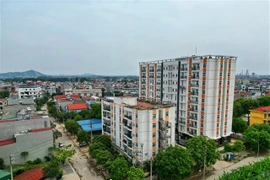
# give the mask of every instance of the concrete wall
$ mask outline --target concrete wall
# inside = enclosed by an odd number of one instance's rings
[[[48,156],[48,149],[49,147],[53,147],[53,134],[52,129],[48,131],[41,132],[35,133],[30,133],[22,135],[17,136],[16,139],[16,143],[3,146],[0,146],[0,157],[4,159],[5,164],[9,164],[9,156],[14,153],[15,159],[15,164],[22,164],[29,160],[33,161],[37,158],[41,158],[39,159],[44,160],[44,156]],[[25,159],[21,156],[21,152],[23,152],[26,151],[30,154]]]
[[[14,138],[14,134],[17,132],[18,133],[21,131],[25,131],[29,129],[39,129],[52,127],[50,125],[50,119],[48,118],[41,118],[39,121],[38,119],[32,120],[22,120],[14,122],[6,123],[0,123],[0,141],[3,140],[10,139]],[[47,127],[45,126],[46,124],[47,126]]]

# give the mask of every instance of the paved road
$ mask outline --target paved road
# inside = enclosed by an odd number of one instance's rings
[[[231,172],[231,170],[247,165],[250,163],[256,162],[257,160],[257,158],[255,157],[248,157],[243,160],[228,167],[227,168],[216,171],[214,171],[210,174],[207,177],[206,175],[206,179],[213,180],[219,180],[217,179],[225,173],[223,172]],[[266,157],[259,157],[258,160],[261,160],[265,158]]]
[[[77,148],[79,147],[74,146],[73,142],[67,135],[64,128],[57,123],[56,124],[56,129],[62,133],[62,137],[58,138],[57,141],[58,142],[63,142],[65,145],[72,144],[72,145],[76,152],[72,157],[70,160],[70,162],[77,173],[79,175],[81,180],[103,180],[103,178],[101,176],[97,176],[94,170],[89,165],[89,163],[87,157]]]

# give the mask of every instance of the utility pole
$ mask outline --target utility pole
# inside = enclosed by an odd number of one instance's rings
[[[90,134],[91,132],[90,142],[92,145],[92,121],[90,119]]]
[[[203,175],[203,180],[205,180],[205,176],[206,162],[206,154],[207,148],[205,147],[204,161]]]
[[[152,158],[151,156],[150,163],[150,180],[152,180]]]
[[[10,156],[10,170],[11,176],[11,180],[13,180],[13,172],[12,165],[14,164],[15,160],[15,158],[13,154],[11,155]]]

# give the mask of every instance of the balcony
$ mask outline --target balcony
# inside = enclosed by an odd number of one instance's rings
[[[181,118],[179,122],[180,124],[184,124],[185,126],[186,122],[185,119],[183,119]]]
[[[181,79],[186,79],[188,77],[186,76],[180,76]]]
[[[187,71],[189,69],[185,68],[180,68],[180,71]]]
[[[198,118],[197,116],[190,116],[190,119],[195,120],[199,119]]]
[[[157,71],[161,71],[161,68],[157,68]]]
[[[196,66],[192,67],[192,69],[193,71],[200,70],[200,66]]]
[[[195,79],[199,79],[199,75],[193,75],[192,78]]]
[[[132,120],[132,116],[129,114],[124,114],[124,117],[130,120]]]
[[[194,108],[191,108],[190,111],[194,112],[198,112],[198,109]]]
[[[199,84],[191,84],[192,87],[199,87]]]
[[[131,132],[125,132],[124,135],[128,137],[129,139],[133,139],[132,138]]]
[[[197,128],[197,124],[190,124],[190,127],[193,128]]]
[[[149,72],[154,72],[154,69],[149,69]]]
[[[146,76],[144,75],[142,75],[141,78],[146,78]]]
[[[105,126],[103,126],[103,131],[106,133],[110,134],[111,132],[110,128]]]
[[[142,68],[141,70],[142,72],[146,72],[146,68]]]
[[[199,94],[198,92],[192,92],[191,95],[196,96],[200,95]]]
[[[103,120],[104,124],[107,126],[111,126],[111,122],[107,120]]]
[[[110,106],[104,105],[103,108],[103,110],[108,111],[112,110],[111,109]]]
[[[190,102],[193,104],[198,104],[198,101],[196,100],[191,100]]]
[[[123,125],[130,131],[132,131],[132,127],[131,123],[127,123]]]

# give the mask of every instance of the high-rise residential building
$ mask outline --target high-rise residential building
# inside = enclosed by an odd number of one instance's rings
[[[137,99],[136,97],[113,97],[102,100],[102,122],[103,126],[102,133],[111,136],[113,142],[120,151],[124,153],[130,158],[132,159],[134,164],[139,164],[155,155],[159,150],[163,150],[170,145],[175,145],[175,104],[170,103],[151,101],[146,101],[141,98]]]
[[[210,55],[206,55],[204,56],[195,56],[185,57],[140,63],[140,97],[160,101],[169,101],[177,104],[176,112],[176,139],[179,144],[184,144],[188,138],[198,135],[204,135],[216,140],[218,143],[222,143],[231,136],[232,120],[234,96],[235,74],[237,57],[232,56]]]

